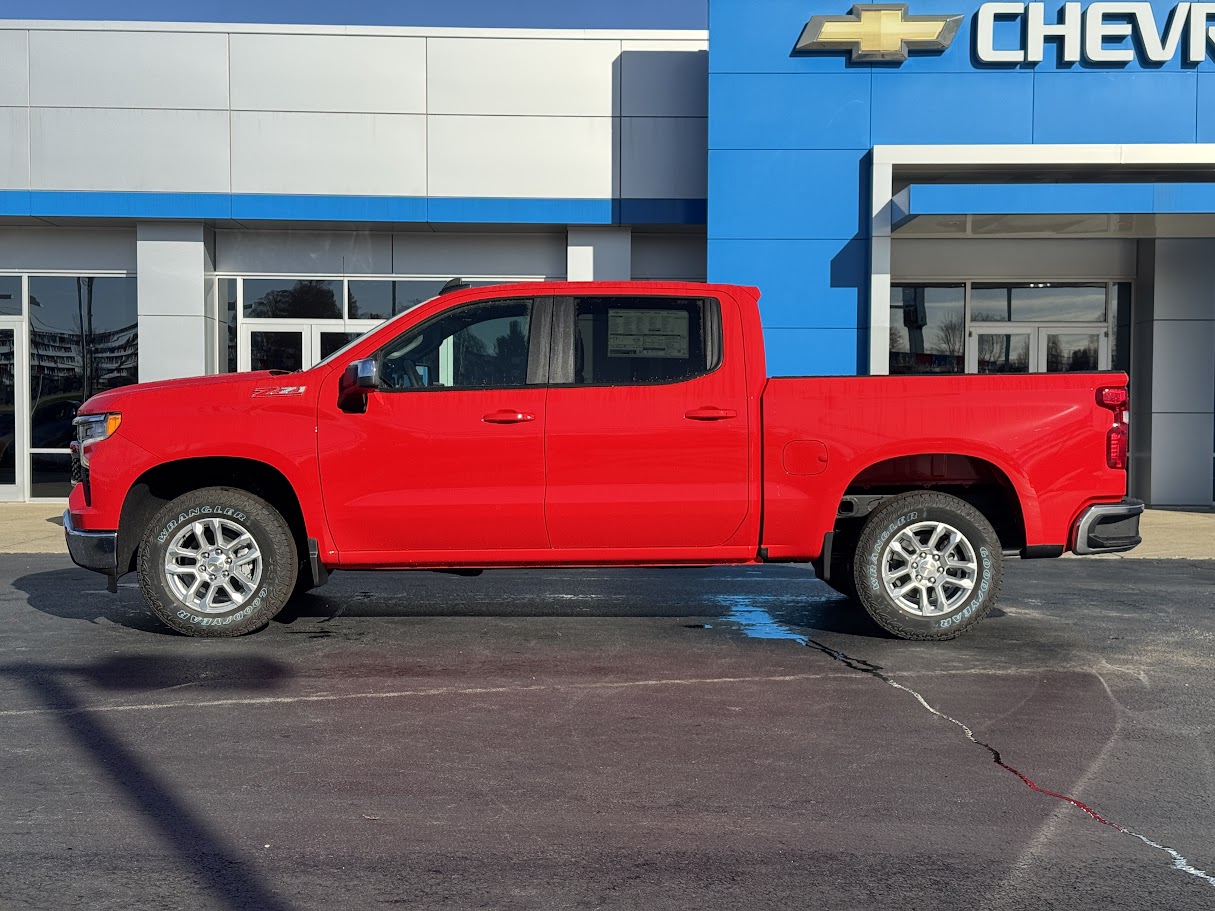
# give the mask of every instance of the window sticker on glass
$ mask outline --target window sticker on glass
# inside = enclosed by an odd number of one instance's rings
[[[689,346],[689,324],[687,312],[678,310],[613,309],[608,310],[608,357],[688,358]]]

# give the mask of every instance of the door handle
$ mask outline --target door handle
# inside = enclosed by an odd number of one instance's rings
[[[728,409],[711,406],[702,406],[685,412],[685,418],[698,421],[712,421],[728,419],[737,417],[737,411],[733,409]]]
[[[497,411],[489,413],[483,416],[482,420],[487,423],[496,424],[510,424],[532,422],[535,418],[535,414],[508,409],[501,409]]]

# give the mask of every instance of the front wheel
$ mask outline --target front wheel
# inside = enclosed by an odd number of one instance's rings
[[[971,505],[955,497],[927,490],[893,497],[869,517],[860,535],[854,562],[858,598],[872,619],[885,629],[902,639],[927,640],[949,639],[978,623],[993,607],[1002,581],[1002,553],[996,533],[983,515]]]
[[[298,557],[294,537],[284,518],[266,502],[248,492],[232,488],[216,487],[191,491],[170,502],[156,514],[140,546],[138,565],[140,588],[155,615],[168,626],[189,636],[232,638],[265,626],[284,607],[297,581]]]

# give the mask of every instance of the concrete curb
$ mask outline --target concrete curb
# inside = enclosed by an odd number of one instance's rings
[[[1215,560],[1215,510],[1209,509],[1153,509],[1145,511],[1141,523],[1141,531],[1144,541],[1138,548],[1125,554],[1111,555],[1104,559],[1184,559]],[[64,505],[43,503],[21,504],[0,504],[0,553],[66,553],[61,520]]]

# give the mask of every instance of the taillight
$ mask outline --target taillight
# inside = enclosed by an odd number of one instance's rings
[[[1125,470],[1127,465],[1128,433],[1127,425],[1117,422],[1109,431],[1107,435],[1106,460],[1109,468],[1114,469]]]
[[[1113,412],[1114,425],[1107,434],[1106,459],[1108,468],[1126,470],[1128,443],[1127,412],[1129,401],[1128,389],[1124,385],[1115,387],[1101,387],[1096,390],[1096,401],[1099,406]]]
[[[1101,387],[1096,390],[1096,401],[1100,406],[1116,412],[1124,410],[1129,400],[1128,389],[1122,385],[1118,387]]]

